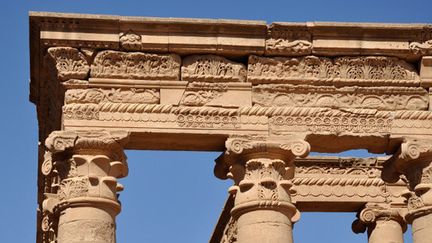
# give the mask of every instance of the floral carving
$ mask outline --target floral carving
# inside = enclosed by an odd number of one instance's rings
[[[180,76],[180,65],[181,61],[179,56],[172,54],[151,54],[136,52],[126,53],[128,52],[110,51],[101,51],[96,56],[94,62],[91,67],[91,71],[90,76],[96,78],[111,78],[134,79],[163,80],[179,80]]]
[[[401,86],[409,84],[412,86],[417,85],[419,81],[418,75],[414,67],[407,63],[396,58],[388,57],[377,57],[373,56],[365,57],[342,57],[333,59],[321,57],[311,56],[292,58],[275,57],[271,58],[266,57],[250,56],[248,68],[248,80],[255,84],[264,83],[281,83],[304,84],[314,84],[329,85],[342,84],[375,85],[389,84]]]
[[[50,47],[47,52],[50,58],[53,60],[57,74],[58,79],[62,81],[66,81],[70,79],[86,79],[88,75],[90,68],[88,63],[84,54],[79,51],[78,49],[69,47]]]
[[[428,109],[428,104],[429,98],[426,90],[420,87],[361,87],[353,86],[337,88],[333,86],[292,85],[288,84],[266,84],[253,86],[253,103],[261,106],[265,106],[269,107],[273,106],[312,107],[349,108],[360,108],[386,110],[424,110]]]
[[[58,194],[60,200],[64,200],[72,198],[87,196],[88,195],[89,187],[89,182],[88,178],[84,177],[77,177],[69,179],[65,179],[61,182],[60,187]]]
[[[196,106],[203,106],[215,99],[219,97],[225,92],[227,91],[227,86],[223,84],[219,83],[201,83],[193,82],[188,84],[182,97],[180,103],[181,105]]]
[[[142,45],[141,40],[141,36],[135,33],[131,30],[128,31],[124,33],[120,33],[120,37],[119,39],[121,47],[126,50],[141,50]]]
[[[244,82],[246,79],[246,69],[244,65],[239,63],[236,63],[225,58],[213,55],[195,55],[184,58],[183,62],[182,71],[182,80],[192,81],[209,82]]]
[[[268,38],[266,41],[266,54],[272,55],[293,56],[307,55],[312,53],[311,35],[306,29],[306,27],[300,26],[284,26],[273,24],[269,27]]]

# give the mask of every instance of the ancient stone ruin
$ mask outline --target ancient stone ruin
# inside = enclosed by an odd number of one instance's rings
[[[432,85],[432,26],[417,24],[379,24],[311,22],[303,23],[273,23],[269,25],[261,21],[154,18],[47,13],[30,13],[31,90],[29,99],[36,104],[39,123],[38,229],[37,243],[52,243],[115,243],[115,218],[121,209],[117,195],[124,187],[116,181],[129,173],[124,149],[160,150],[220,151],[221,155],[216,159],[214,173],[217,178],[234,180],[229,190],[230,195],[210,243],[292,243],[292,226],[300,217],[301,212],[358,212],[352,227],[355,233],[367,232],[371,243],[402,243],[407,224],[412,224],[414,243],[431,243],[432,228],[432,116],[429,89]],[[310,152],[337,153],[351,149],[366,149],[378,156],[369,158],[308,157]]]

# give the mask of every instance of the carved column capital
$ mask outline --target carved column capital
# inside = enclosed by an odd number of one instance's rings
[[[72,205],[76,207],[89,206],[104,208],[116,215],[120,210],[120,205],[117,199],[117,192],[123,190],[123,186],[117,182],[117,178],[127,177],[128,171],[126,160],[126,156],[123,151],[123,147],[127,141],[129,134],[125,132],[91,131],[55,131],[50,134],[45,143],[47,150],[44,161],[41,167],[42,173],[52,181],[52,192],[44,194],[46,198],[43,203],[43,210],[52,214],[58,213]]]
[[[114,160],[125,161],[126,157],[123,151],[123,147],[127,142],[129,137],[129,133],[122,131],[53,131],[45,141],[46,148],[53,154],[72,152],[74,154],[100,154],[102,153],[110,157]]]
[[[55,67],[53,67],[57,74],[57,78],[61,81],[66,81],[70,79],[83,79],[87,78],[90,70],[90,66],[87,60],[85,55],[76,48],[68,47],[50,47],[47,52],[48,56]]]
[[[408,138],[404,138],[397,151],[384,165],[382,176],[383,180],[387,182],[393,183],[399,180],[401,174],[405,175],[409,178],[411,173],[419,168],[428,166],[432,160],[432,140],[424,139]],[[413,185],[413,182],[409,183]]]
[[[232,137],[227,139],[225,143],[226,149],[225,153],[220,156],[216,161],[215,174],[219,179],[228,179],[230,168],[233,164],[237,163],[243,164],[247,161],[254,158],[268,158],[280,160],[286,163],[292,163],[295,157],[306,157],[310,151],[310,144],[303,139],[294,138],[290,139],[271,138],[259,137]]]
[[[353,232],[357,234],[359,233],[363,233],[369,228],[374,228],[378,221],[395,221],[399,223],[402,227],[404,232],[406,229],[406,223],[403,216],[401,212],[403,210],[400,208],[392,208],[388,205],[372,204],[367,204],[364,209],[363,209],[357,214],[358,218],[353,222],[352,227]]]

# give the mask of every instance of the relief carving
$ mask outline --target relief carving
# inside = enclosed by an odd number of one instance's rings
[[[155,104],[159,103],[160,98],[159,91],[155,89],[137,89],[133,88],[125,90],[123,89],[113,89],[109,90],[103,89],[92,89],[75,89],[67,90],[65,96],[65,104],[87,104],[89,103],[98,104],[102,102],[125,103],[135,103],[137,104],[142,103],[151,104]]]
[[[79,51],[78,49],[69,47],[52,47],[47,50],[48,55],[55,64],[55,69],[57,73],[57,78],[61,81],[66,81],[70,79],[86,79],[88,75],[90,68],[88,63],[84,54]]]
[[[76,178],[66,179],[62,180],[61,184],[60,185],[58,193],[58,197],[60,200],[64,200],[77,197],[84,197],[88,195],[89,187],[89,179],[86,177],[74,177]]]
[[[204,106],[211,101],[221,96],[225,92],[227,92],[227,85],[220,83],[207,83],[193,82],[188,84],[182,97],[179,105],[194,106]]]
[[[411,42],[409,45],[410,50],[415,54],[422,55],[430,55],[432,52],[432,39],[421,43],[419,42]]]
[[[128,30],[128,31],[124,33],[120,33],[120,35],[119,39],[121,47],[126,50],[132,51],[136,51],[141,50],[142,45],[141,40],[141,35],[139,35],[135,33],[131,30]]]
[[[90,76],[94,78],[110,78],[133,79],[156,80],[179,80],[180,76],[180,66],[181,60],[179,56],[174,54],[150,54],[138,52],[100,51],[96,56],[91,68]]]
[[[392,126],[392,118],[390,113],[386,112],[381,112],[374,110],[358,109],[334,110],[322,108],[293,108],[291,109],[284,109],[282,114],[277,114],[270,116],[269,121],[273,133],[276,134],[281,131],[299,131],[299,129],[310,131],[316,133],[327,133],[338,134],[342,132],[353,133],[389,133]]]
[[[246,78],[246,69],[244,65],[240,63],[236,63],[225,58],[219,56],[211,55],[192,55],[194,56],[189,56],[183,59],[182,72],[182,80],[190,81],[207,82],[245,82]]]
[[[285,27],[278,25],[273,24],[269,27],[268,36],[266,42],[266,54],[271,55],[291,56],[295,56],[308,55],[312,53],[312,48],[311,35],[306,29],[306,27],[300,29],[299,26],[289,26]]]
[[[266,84],[254,86],[252,98],[254,104],[269,107],[273,106],[304,107],[319,107],[342,108],[359,108],[385,110],[428,110],[429,99],[427,91],[420,87],[360,87],[354,86],[337,88],[333,86],[292,85],[288,84]]]
[[[415,68],[411,65],[397,58],[372,56],[366,57],[341,57],[332,59],[323,57],[310,56],[294,58],[275,57],[271,58],[266,57],[250,56],[248,68],[248,80],[255,84],[266,83],[281,83],[304,84],[333,85],[350,85],[354,84],[359,85],[406,85],[417,86],[419,82],[419,78]]]

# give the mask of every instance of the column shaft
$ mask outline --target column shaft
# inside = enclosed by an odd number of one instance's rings
[[[403,229],[400,223],[394,220],[377,220],[375,227],[371,230],[369,232],[369,243],[402,243],[404,242],[403,237]]]
[[[412,223],[412,230],[413,242],[416,243],[428,243],[432,242],[432,214],[426,214],[426,215],[415,218]]]

